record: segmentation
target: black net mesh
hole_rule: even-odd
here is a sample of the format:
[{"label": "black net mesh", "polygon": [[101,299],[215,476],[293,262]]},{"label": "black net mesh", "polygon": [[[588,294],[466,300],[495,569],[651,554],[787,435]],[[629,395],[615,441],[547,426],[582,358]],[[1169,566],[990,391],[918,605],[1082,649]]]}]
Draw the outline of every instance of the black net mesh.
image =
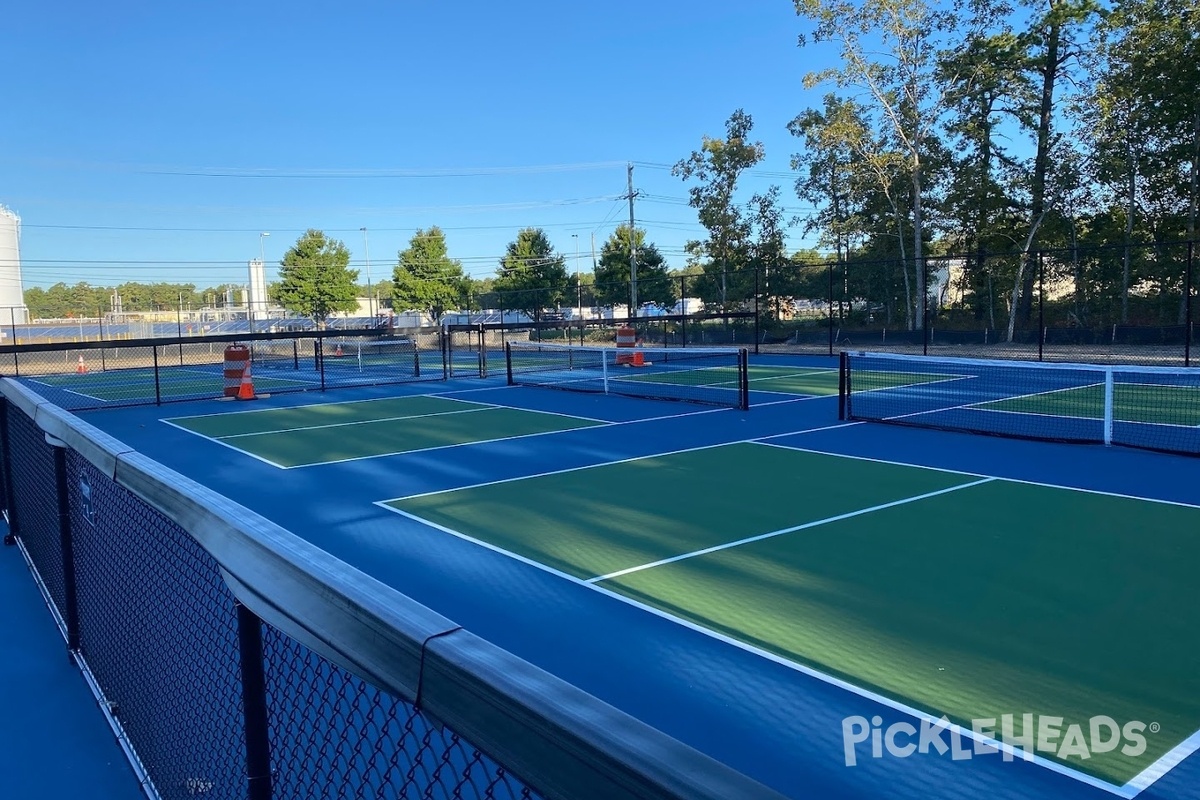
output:
[{"label": "black net mesh", "polygon": [[66,608],[64,575],[53,448],[46,442],[44,433],[16,406],[10,403],[6,407],[9,450],[14,456],[10,465],[13,494],[9,508],[11,526],[16,530],[61,618],[65,617]]},{"label": "black net mesh", "polygon": [[272,762],[272,785],[277,797],[340,797],[445,798],[512,800],[539,797],[528,786],[449,730],[435,723],[411,704],[380,691],[334,665],[269,626],[263,626]]},{"label": "black net mesh", "polygon": [[847,418],[1013,437],[1056,441],[1117,444],[1200,456],[1200,371],[1178,368],[1128,367],[966,359],[939,359],[876,353],[847,353],[843,396]]},{"label": "black net mesh", "polygon": [[180,527],[101,473],[73,450],[67,456],[81,636],[81,651],[100,688],[163,798],[245,798],[245,752],[234,598],[223,583],[215,561]]}]

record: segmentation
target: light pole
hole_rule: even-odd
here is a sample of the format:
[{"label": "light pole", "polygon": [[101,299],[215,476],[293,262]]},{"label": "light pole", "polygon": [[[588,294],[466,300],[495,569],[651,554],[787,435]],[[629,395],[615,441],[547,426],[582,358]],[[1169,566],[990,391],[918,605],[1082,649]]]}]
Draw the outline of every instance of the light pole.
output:
[{"label": "light pole", "polygon": [[375,313],[369,254],[368,234],[366,226],[359,229],[364,234],[364,248],[366,267],[368,286],[368,304],[370,316],[374,319]]}]

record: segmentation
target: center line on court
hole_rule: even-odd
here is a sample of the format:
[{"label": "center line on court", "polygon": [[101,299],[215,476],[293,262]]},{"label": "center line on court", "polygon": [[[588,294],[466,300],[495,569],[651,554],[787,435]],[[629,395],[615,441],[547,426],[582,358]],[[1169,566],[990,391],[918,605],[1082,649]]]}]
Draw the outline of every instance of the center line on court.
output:
[{"label": "center line on court", "polygon": [[835,522],[961,490],[990,482],[998,479],[991,477],[906,498],[770,532],[706,548],[632,567],[584,580],[584,583],[591,584],[659,566],[668,564],[770,538]]}]

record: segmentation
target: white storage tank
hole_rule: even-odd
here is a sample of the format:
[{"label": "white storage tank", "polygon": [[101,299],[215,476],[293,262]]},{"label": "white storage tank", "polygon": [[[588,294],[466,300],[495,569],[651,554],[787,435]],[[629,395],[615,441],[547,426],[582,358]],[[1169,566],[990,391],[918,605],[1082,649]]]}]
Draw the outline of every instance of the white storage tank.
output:
[{"label": "white storage tank", "polygon": [[28,315],[24,302],[21,274],[19,245],[20,235],[20,216],[0,204],[0,327],[6,327],[12,324],[26,324]]}]

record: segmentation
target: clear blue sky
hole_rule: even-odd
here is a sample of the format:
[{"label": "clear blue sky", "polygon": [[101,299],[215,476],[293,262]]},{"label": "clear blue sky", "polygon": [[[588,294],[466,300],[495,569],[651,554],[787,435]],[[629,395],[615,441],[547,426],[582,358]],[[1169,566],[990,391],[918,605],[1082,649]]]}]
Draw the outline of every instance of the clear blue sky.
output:
[{"label": "clear blue sky", "polygon": [[598,246],[626,216],[624,162],[635,161],[636,219],[676,268],[683,265],[682,243],[703,233],[686,201],[686,185],[668,171],[707,135],[721,136],[725,119],[739,106],[751,114],[768,158],[745,183],[746,194],[778,182],[790,214],[808,211],[793,193],[788,163],[799,142],[786,132],[786,121],[819,101],[824,90],[806,92],[801,81],[817,54],[795,46],[803,25],[789,1],[614,0],[601,4],[562,2],[418,2],[274,3],[54,2],[7,4],[0,36],[5,91],[0,96],[0,200],[23,217],[22,259],[25,285],[166,280],[208,285],[246,281],[245,261],[258,256],[261,231],[269,268],[305,228],[319,228],[347,242],[356,268],[366,266],[362,228],[367,227],[372,278],[386,277],[416,227],[445,228],[451,253],[475,276],[492,275],[505,246],[522,226],[542,226],[573,269],[577,241],[586,271],[593,232]]}]

